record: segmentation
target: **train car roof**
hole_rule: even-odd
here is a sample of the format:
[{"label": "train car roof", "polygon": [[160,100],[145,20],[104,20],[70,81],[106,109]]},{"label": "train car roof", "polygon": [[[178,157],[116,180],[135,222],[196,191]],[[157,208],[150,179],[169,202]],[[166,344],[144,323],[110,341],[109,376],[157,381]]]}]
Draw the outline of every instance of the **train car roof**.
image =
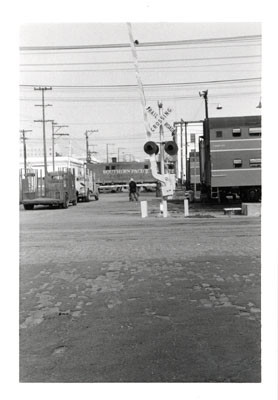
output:
[{"label": "train car roof", "polygon": [[227,117],[223,117],[209,118],[209,123],[210,129],[225,128],[235,128],[245,126],[261,126],[261,117],[260,115],[256,115],[254,116],[247,116]]}]

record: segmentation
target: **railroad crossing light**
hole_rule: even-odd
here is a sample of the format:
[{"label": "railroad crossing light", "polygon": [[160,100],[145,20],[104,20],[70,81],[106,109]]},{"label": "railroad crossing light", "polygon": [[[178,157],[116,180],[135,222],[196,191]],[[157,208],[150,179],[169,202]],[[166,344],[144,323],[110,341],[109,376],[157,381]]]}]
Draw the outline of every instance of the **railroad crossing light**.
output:
[{"label": "railroad crossing light", "polygon": [[153,141],[149,141],[147,142],[146,142],[144,146],[144,150],[147,154],[151,155],[154,154],[158,154],[159,150],[159,149],[158,145],[154,142]]},{"label": "railroad crossing light", "polygon": [[165,150],[168,154],[172,156],[177,154],[178,150],[178,148],[177,144],[173,141],[169,141],[165,143]]}]

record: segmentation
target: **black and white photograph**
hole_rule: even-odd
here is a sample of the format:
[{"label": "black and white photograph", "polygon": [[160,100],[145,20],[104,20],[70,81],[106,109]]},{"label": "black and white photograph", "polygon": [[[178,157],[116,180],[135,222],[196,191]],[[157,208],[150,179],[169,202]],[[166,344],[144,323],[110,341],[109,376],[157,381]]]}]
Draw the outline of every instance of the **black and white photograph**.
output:
[{"label": "black and white photograph", "polygon": [[[70,384],[102,384],[106,388],[113,384],[159,384],[159,393],[150,385],[149,395],[157,399],[164,386],[167,398],[209,399],[209,389],[215,388],[215,399],[222,385],[227,400],[241,383],[242,397],[249,386],[260,392],[265,383],[272,381],[275,368],[268,374],[264,359],[269,350],[263,341],[265,337],[263,307],[265,302],[263,234],[262,223],[265,188],[270,182],[263,179],[264,165],[263,138],[271,133],[264,124],[263,57],[263,20],[185,20],[139,18],[97,19],[88,16],[85,22],[65,19],[42,21],[29,18],[18,23],[17,73],[18,131],[13,133],[18,151],[16,158],[15,206],[18,210],[18,254],[17,258],[18,304],[18,382],[23,391],[34,384],[45,384],[40,391],[59,383],[59,393]],[[124,391],[130,388],[129,398],[137,396],[137,386],[120,385]],[[270,337],[277,333],[277,315],[272,313],[274,325]],[[95,385],[89,385],[89,393],[93,394]],[[175,394],[175,384],[179,384],[179,394]],[[271,202],[275,214],[275,195]],[[277,304],[269,312],[277,310]]]}]

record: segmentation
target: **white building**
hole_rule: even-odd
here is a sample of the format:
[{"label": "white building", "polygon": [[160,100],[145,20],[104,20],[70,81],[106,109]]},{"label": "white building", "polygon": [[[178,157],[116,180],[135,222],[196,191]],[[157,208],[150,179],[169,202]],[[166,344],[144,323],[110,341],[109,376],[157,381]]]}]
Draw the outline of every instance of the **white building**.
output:
[{"label": "white building", "polygon": [[[63,168],[71,168],[75,170],[75,176],[82,175],[83,168],[86,161],[85,158],[77,158],[70,156],[56,156],[54,166],[56,171]],[[41,156],[37,157],[27,156],[27,169],[34,169],[40,171],[43,177],[44,175],[44,158]],[[53,169],[53,162],[52,157],[47,157],[47,171],[52,173]],[[24,170],[24,158],[20,156],[19,163],[19,168]],[[92,158],[92,163],[98,163],[98,159]]]},{"label": "white building", "polygon": [[175,139],[178,146],[178,150],[176,164],[176,178],[184,183],[186,181],[187,173],[187,165],[186,161],[189,157],[190,152],[193,151],[199,152],[199,138],[203,133],[203,123],[198,121],[196,122],[186,122],[188,123],[176,122],[174,124],[176,128]]}]

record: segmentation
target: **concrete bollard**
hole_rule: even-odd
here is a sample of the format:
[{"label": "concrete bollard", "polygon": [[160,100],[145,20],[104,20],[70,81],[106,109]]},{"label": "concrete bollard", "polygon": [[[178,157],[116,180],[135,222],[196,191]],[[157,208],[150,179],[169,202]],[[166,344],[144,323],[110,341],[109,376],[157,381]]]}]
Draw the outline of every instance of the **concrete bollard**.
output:
[{"label": "concrete bollard", "polygon": [[163,213],[163,205],[162,201],[160,201],[159,210],[160,211],[159,213],[160,217]]},{"label": "concrete bollard", "polygon": [[141,208],[141,217],[144,218],[148,216],[147,201],[142,201],[140,202]]},{"label": "concrete bollard", "polygon": [[165,200],[162,201],[163,207],[163,216],[164,218],[168,216],[167,203],[167,201]]},{"label": "concrete bollard", "polygon": [[168,213],[167,215],[167,202],[166,200],[162,200],[161,202],[160,200],[160,214],[158,215],[165,217],[167,217]]},{"label": "concrete bollard", "polygon": [[185,199],[184,202],[184,217],[188,217],[189,215],[189,214],[188,199]]},{"label": "concrete bollard", "polygon": [[247,216],[260,217],[261,215],[261,203],[242,203],[242,214]]}]

